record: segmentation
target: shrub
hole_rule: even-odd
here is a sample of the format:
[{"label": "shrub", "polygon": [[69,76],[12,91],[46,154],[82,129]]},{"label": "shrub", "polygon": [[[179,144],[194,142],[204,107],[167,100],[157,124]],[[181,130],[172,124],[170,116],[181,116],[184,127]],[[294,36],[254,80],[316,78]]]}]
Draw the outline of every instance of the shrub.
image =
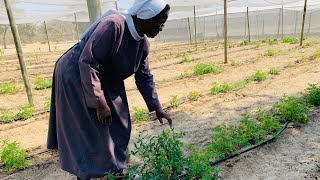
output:
[{"label": "shrub", "polygon": [[259,82],[263,81],[267,79],[267,73],[260,71],[258,71],[254,74],[253,79],[254,81],[258,81]]},{"label": "shrub", "polygon": [[280,70],[277,69],[273,67],[272,66],[269,70],[269,74],[274,75],[279,75]]},{"label": "shrub", "polygon": [[41,90],[49,88],[51,88],[52,84],[52,79],[38,78],[35,80],[35,85],[36,85],[35,89],[37,90]]},{"label": "shrub", "polygon": [[3,110],[1,111],[0,112],[0,121],[4,123],[11,123],[15,121],[15,115],[13,111],[7,110]]},{"label": "shrub", "polygon": [[190,101],[196,101],[203,95],[201,93],[194,91],[193,91],[189,93],[187,97]]},{"label": "shrub", "polygon": [[239,46],[245,46],[250,44],[250,41],[249,40],[245,40],[239,44],[241,45]]},{"label": "shrub", "polygon": [[271,49],[268,49],[265,54],[265,56],[274,56],[275,55],[275,51]]},{"label": "shrub", "polygon": [[26,120],[32,117],[35,112],[35,109],[30,105],[23,105],[25,106],[21,106],[19,109],[19,113],[16,115],[16,119]]},{"label": "shrub", "polygon": [[320,88],[319,84],[309,84],[309,87],[304,91],[306,91],[305,96],[306,102],[309,104],[313,106],[320,106]]},{"label": "shrub", "polygon": [[13,85],[9,84],[4,84],[0,85],[0,94],[13,94],[17,92],[17,88]]},{"label": "shrub", "polygon": [[2,143],[1,149],[0,152],[0,161],[4,163],[6,167],[6,170],[9,171],[12,169],[17,169],[24,168],[27,166],[27,162],[25,158],[27,157],[27,154],[25,150],[21,148],[17,142],[16,141],[12,142],[7,141],[9,140],[4,140]]},{"label": "shrub", "polygon": [[316,59],[320,57],[320,50],[318,50],[314,52],[312,57],[314,58],[312,59]]},{"label": "shrub", "polygon": [[192,62],[193,60],[193,58],[190,58],[186,56],[184,56],[181,62],[184,63]]},{"label": "shrub", "polygon": [[283,43],[287,43],[294,44],[298,43],[298,39],[295,37],[284,37],[282,40]]},{"label": "shrub", "polygon": [[286,121],[292,122],[297,124],[302,123],[307,123],[309,119],[308,118],[308,108],[306,105],[306,103],[297,98],[288,96],[284,95],[286,96],[283,96],[280,102],[276,102],[273,106],[272,108],[272,112],[278,117],[281,122],[288,122]]},{"label": "shrub", "polygon": [[177,95],[173,95],[175,96],[172,96],[172,98],[170,102],[170,106],[168,106],[172,109],[175,109],[179,107],[181,104],[180,100],[179,100]]},{"label": "shrub", "polygon": [[148,111],[146,109],[135,107],[133,107],[133,122],[135,122],[148,121],[149,119]]},{"label": "shrub", "polygon": [[200,63],[198,64],[197,64],[194,70],[194,73],[197,75],[201,75],[211,73],[217,73],[215,74],[222,72],[222,68],[219,66],[206,64]]}]

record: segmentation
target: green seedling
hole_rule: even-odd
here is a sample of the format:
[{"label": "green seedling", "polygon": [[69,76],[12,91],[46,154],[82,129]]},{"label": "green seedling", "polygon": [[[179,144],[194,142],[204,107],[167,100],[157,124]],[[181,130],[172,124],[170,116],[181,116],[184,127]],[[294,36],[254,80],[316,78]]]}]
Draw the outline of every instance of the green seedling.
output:
[{"label": "green seedling", "polygon": [[245,78],[245,79],[235,83],[232,85],[232,90],[239,90],[245,88],[248,84],[252,82],[253,81],[248,78]]},{"label": "green seedling", "polygon": [[193,58],[190,58],[186,56],[184,57],[183,58],[181,62],[184,63],[192,62],[193,60]]},{"label": "green seedling", "polygon": [[274,38],[270,38],[272,39],[267,39],[267,41],[266,41],[269,45],[273,45],[278,44],[278,40]]},{"label": "green seedling", "polygon": [[274,75],[279,75],[280,72],[281,71],[273,67],[272,66],[269,70],[269,74]]},{"label": "green seedling", "polygon": [[298,39],[295,37],[284,37],[282,40],[283,43],[287,43],[294,44],[298,43]]},{"label": "green seedling", "polygon": [[274,56],[276,53],[274,50],[270,49],[268,49],[265,54],[265,56]]},{"label": "green seedling", "polygon": [[180,100],[179,100],[177,95],[172,96],[172,99],[171,99],[169,107],[172,109],[174,109],[178,108],[181,104]]},{"label": "green seedling", "polygon": [[148,111],[146,109],[135,107],[133,107],[133,122],[137,122],[148,121],[149,119]]},{"label": "green seedling", "polygon": [[46,97],[45,99],[44,108],[45,111],[50,111],[51,101],[50,97]]},{"label": "green seedling", "polygon": [[245,40],[239,44],[241,45],[239,46],[245,46],[250,44],[250,41],[249,40]]},{"label": "green seedling", "polygon": [[253,80],[256,81],[260,82],[266,80],[267,78],[267,73],[266,72],[258,71],[253,75]]},{"label": "green seedling", "polygon": [[0,122],[5,123],[11,123],[15,121],[16,116],[13,111],[7,110],[3,110],[1,111],[0,112]]},{"label": "green seedling", "polygon": [[217,74],[223,71],[221,67],[219,66],[207,64],[206,64],[201,63],[197,64],[194,70],[194,73],[197,75],[201,75],[211,73]]},{"label": "green seedling", "polygon": [[36,79],[34,83],[35,83],[35,88],[36,90],[40,90],[47,89],[52,87],[52,79],[48,79],[39,77],[39,78]]},{"label": "green seedling", "polygon": [[226,93],[232,90],[233,90],[231,85],[229,83],[225,82],[223,82],[223,83],[220,87],[220,92],[222,93]]},{"label": "green seedling", "polygon": [[193,91],[189,93],[187,97],[189,99],[187,100],[194,101],[198,101],[198,99],[203,95],[199,92]]},{"label": "green seedling", "polygon": [[19,113],[17,114],[15,119],[27,120],[27,119],[31,118],[36,111],[35,110],[31,105],[23,105],[25,106],[21,106],[19,109]]},{"label": "green seedling", "polygon": [[215,84],[214,82],[210,92],[211,95],[217,95],[221,92],[221,88],[215,81]]},{"label": "green seedling", "polygon": [[26,150],[22,149],[19,144],[15,141],[13,142],[9,142],[9,140],[4,140],[2,143],[0,151],[0,161],[5,164],[6,170],[9,171],[13,169],[19,169],[27,167],[27,162],[25,158],[27,157],[27,155]]},{"label": "green seedling", "polygon": [[320,106],[320,87],[319,83],[317,84],[309,84],[309,86],[305,91],[305,96],[304,94],[307,103],[313,106]]},{"label": "green seedling", "polygon": [[318,50],[314,52],[312,57],[314,58],[312,59],[316,59],[320,57],[320,50]]},{"label": "green seedling", "polygon": [[9,84],[4,84],[0,85],[0,94],[15,94],[17,92],[17,88],[13,85]]}]

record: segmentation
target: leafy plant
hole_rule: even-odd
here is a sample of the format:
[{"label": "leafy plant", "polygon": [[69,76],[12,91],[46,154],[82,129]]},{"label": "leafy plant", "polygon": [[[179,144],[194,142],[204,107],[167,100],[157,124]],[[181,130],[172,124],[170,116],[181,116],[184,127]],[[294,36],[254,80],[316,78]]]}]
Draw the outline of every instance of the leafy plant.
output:
[{"label": "leafy plant", "polygon": [[184,63],[192,62],[194,59],[192,58],[190,58],[186,56],[184,56],[181,62]]},{"label": "leafy plant", "polygon": [[17,169],[24,168],[27,166],[27,162],[25,158],[27,157],[27,154],[25,150],[21,148],[19,144],[16,141],[12,142],[7,141],[9,140],[4,140],[2,143],[1,149],[0,152],[0,161],[4,163],[6,167],[6,170],[9,171],[12,169]]},{"label": "leafy plant", "polygon": [[268,49],[265,54],[265,56],[274,56],[276,54],[274,50],[270,49]]},{"label": "leafy plant", "polygon": [[15,115],[13,111],[7,110],[3,110],[1,111],[0,112],[0,121],[4,123],[11,123],[15,121]]},{"label": "leafy plant", "polygon": [[273,67],[272,66],[269,70],[269,74],[274,75],[279,75],[280,70],[277,69]]},{"label": "leafy plant", "polygon": [[320,88],[319,83],[317,84],[309,84],[309,86],[305,91],[305,98],[307,103],[313,106],[320,106]]},{"label": "leafy plant", "polygon": [[50,109],[51,104],[51,100],[50,97],[46,97],[45,100],[44,106],[44,110],[49,111]]},{"label": "leafy plant", "polygon": [[133,107],[133,122],[135,122],[148,121],[149,119],[148,111],[146,109],[135,107]]},{"label": "leafy plant", "polygon": [[220,93],[221,89],[221,88],[215,81],[215,84],[214,82],[210,92],[211,95],[216,95]]},{"label": "leafy plant", "polygon": [[259,82],[263,81],[267,79],[267,73],[260,71],[258,71],[254,74],[253,79],[254,81],[258,81]]},{"label": "leafy plant", "polygon": [[201,93],[194,91],[193,91],[189,93],[187,97],[190,101],[196,101],[203,95]]},{"label": "leafy plant", "polygon": [[32,117],[35,112],[35,109],[30,105],[23,105],[25,106],[21,106],[19,109],[19,111],[17,115],[16,114],[16,119],[26,120]]},{"label": "leafy plant", "polygon": [[261,47],[261,43],[260,42],[256,42],[255,44],[255,48],[258,49]]},{"label": "leafy plant", "polygon": [[262,110],[258,111],[256,117],[257,115],[257,119],[259,122],[259,128],[264,131],[266,135],[273,135],[281,129],[281,124],[279,120],[273,115],[271,111],[260,111]]},{"label": "leafy plant", "polygon": [[216,74],[222,72],[222,68],[219,66],[206,64],[200,63],[198,64],[197,64],[194,70],[194,73],[197,75],[201,75],[210,73],[214,73]]},{"label": "leafy plant", "polygon": [[318,50],[314,52],[312,57],[314,58],[312,59],[316,59],[320,57],[320,50]]},{"label": "leafy plant", "polygon": [[245,46],[250,44],[250,41],[249,40],[245,40],[239,44],[241,45],[239,46]]},{"label": "leafy plant", "polygon": [[273,45],[278,44],[278,40],[274,38],[270,38],[272,39],[267,39],[266,41],[269,45]]},{"label": "leafy plant", "polygon": [[282,40],[283,43],[287,43],[294,44],[298,43],[298,39],[295,37],[284,37]]},{"label": "leafy plant", "polygon": [[9,84],[4,84],[0,85],[0,94],[13,94],[17,92],[17,88],[13,85]]},{"label": "leafy plant", "polygon": [[226,93],[232,90],[233,90],[231,85],[229,83],[225,82],[223,82],[223,83],[220,87],[220,92],[222,93]]},{"label": "leafy plant", "polygon": [[308,118],[308,110],[309,108],[307,107],[305,102],[297,98],[288,96],[284,95],[286,96],[283,96],[280,102],[275,102],[277,103],[273,104],[272,111],[281,122],[288,122],[286,121],[297,123],[295,124],[303,123],[307,123],[309,119]]},{"label": "leafy plant", "polygon": [[181,104],[180,100],[179,100],[177,95],[173,95],[175,96],[172,96],[172,98],[170,102],[170,106],[168,106],[172,109],[175,109],[179,107]]},{"label": "leafy plant", "polygon": [[39,77],[39,78],[36,79],[34,83],[35,83],[36,87],[34,88],[37,90],[41,90],[49,88],[51,88],[52,84],[52,79],[47,79]]},{"label": "leafy plant", "polygon": [[245,78],[245,79],[235,83],[232,85],[232,90],[237,90],[245,88],[246,86],[247,85],[252,82],[249,78]]}]

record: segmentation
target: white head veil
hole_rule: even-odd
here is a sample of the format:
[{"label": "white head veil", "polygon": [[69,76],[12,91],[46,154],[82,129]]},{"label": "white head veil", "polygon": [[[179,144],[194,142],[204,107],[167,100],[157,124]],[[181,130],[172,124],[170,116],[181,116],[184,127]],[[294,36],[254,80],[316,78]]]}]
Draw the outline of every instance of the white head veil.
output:
[{"label": "white head veil", "polygon": [[81,35],[80,39],[83,40],[89,33],[93,31],[102,19],[107,16],[113,14],[119,14],[123,16],[125,18],[129,28],[131,34],[134,38],[134,39],[138,41],[144,38],[144,37],[139,36],[134,26],[133,20],[131,16],[136,16],[140,19],[149,19],[154,17],[160,13],[165,7],[168,3],[164,0],[135,0],[132,6],[128,10],[120,12],[111,10],[108,11],[104,14],[97,20]]}]

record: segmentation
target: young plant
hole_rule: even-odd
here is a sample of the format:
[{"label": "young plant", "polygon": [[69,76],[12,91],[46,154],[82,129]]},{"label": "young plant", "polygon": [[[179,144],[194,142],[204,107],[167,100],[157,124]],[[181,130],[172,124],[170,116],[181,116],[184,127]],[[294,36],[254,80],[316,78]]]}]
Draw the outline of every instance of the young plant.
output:
[{"label": "young plant", "polygon": [[196,101],[203,95],[201,93],[194,91],[193,91],[189,93],[187,97],[188,99],[188,100],[192,101]]},{"label": "young plant", "polygon": [[278,40],[274,38],[270,38],[272,39],[267,39],[267,41],[266,41],[269,45],[273,45],[278,44]]},{"label": "young plant", "polygon": [[308,115],[308,111],[309,109],[305,102],[297,98],[288,96],[284,95],[286,96],[283,96],[280,102],[275,102],[277,103],[273,104],[272,111],[275,116],[282,122],[288,122],[286,121],[292,122],[296,124],[301,124],[301,123],[305,124],[309,121]]},{"label": "young plant", "polygon": [[266,72],[258,71],[254,74],[253,79],[254,81],[258,81],[259,82],[263,81],[267,79],[267,73]]},{"label": "young plant", "polygon": [[245,40],[239,44],[241,45],[239,46],[245,46],[250,44],[250,41],[249,40]]},{"label": "young plant", "polygon": [[269,74],[274,75],[279,75],[280,70],[277,69],[273,67],[272,66],[269,70]]},{"label": "young plant", "polygon": [[17,92],[17,88],[13,85],[9,84],[4,84],[0,85],[0,94],[15,94]]},{"label": "young plant", "polygon": [[265,56],[274,56],[276,54],[274,50],[270,49],[268,49],[265,54]]},{"label": "young plant", "polygon": [[320,50],[318,50],[314,52],[312,57],[314,58],[312,59],[316,59],[320,57]]},{"label": "young plant", "polygon": [[36,85],[35,89],[37,90],[41,90],[51,88],[52,84],[52,79],[38,78],[35,80],[35,87]]},{"label": "young plant", "polygon": [[215,84],[214,82],[210,92],[211,95],[217,95],[221,92],[221,88],[215,81]]},{"label": "young plant", "polygon": [[281,128],[281,124],[279,120],[273,115],[271,111],[263,111],[259,110],[256,115],[259,122],[259,128],[264,131],[266,135],[271,135],[275,136],[275,135]]},{"label": "young plant", "polygon": [[193,58],[190,58],[186,56],[184,56],[181,62],[184,63],[188,63],[193,61]]},{"label": "young plant", "polygon": [[245,79],[235,83],[232,85],[232,90],[237,90],[245,88],[246,86],[247,85],[252,82],[249,78],[245,78]]},{"label": "young plant", "polygon": [[197,75],[201,75],[211,73],[219,74],[218,73],[222,72],[222,68],[219,66],[206,64],[200,63],[198,64],[197,64],[194,70],[194,73]]},{"label": "young plant", "polygon": [[223,83],[220,87],[220,92],[222,93],[226,93],[232,90],[233,90],[231,85],[229,83],[225,82],[223,82]]},{"label": "young plant", "polygon": [[25,150],[21,148],[19,144],[16,141],[12,142],[7,141],[9,140],[4,140],[2,143],[2,145],[0,151],[0,161],[5,164],[6,170],[9,171],[12,169],[19,169],[27,167],[27,162],[25,158],[27,157],[27,154]]},{"label": "young plant", "polygon": [[313,106],[320,106],[320,87],[319,83],[317,84],[309,84],[309,86],[305,91],[305,98],[307,103]]},{"label": "young plant", "polygon": [[177,95],[172,96],[172,99],[171,99],[169,107],[172,109],[174,109],[178,108],[181,104],[180,100],[179,100]]},{"label": "young plant", "polygon": [[295,37],[284,37],[282,40],[283,43],[287,43],[294,44],[298,43],[298,39]]},{"label": "young plant", "polygon": [[45,111],[50,111],[51,101],[50,97],[46,97],[45,99],[44,108]]},{"label": "young plant", "polygon": [[146,109],[135,107],[133,107],[133,122],[135,122],[148,121],[149,119],[148,111]]},{"label": "young plant", "polygon": [[16,119],[26,120],[32,117],[35,112],[36,112],[34,108],[30,105],[23,105],[25,106],[21,106],[19,109],[19,113],[16,115]]},{"label": "young plant", "polygon": [[15,121],[15,118],[16,116],[13,111],[7,110],[4,110],[0,111],[0,122],[5,123],[11,123]]}]

